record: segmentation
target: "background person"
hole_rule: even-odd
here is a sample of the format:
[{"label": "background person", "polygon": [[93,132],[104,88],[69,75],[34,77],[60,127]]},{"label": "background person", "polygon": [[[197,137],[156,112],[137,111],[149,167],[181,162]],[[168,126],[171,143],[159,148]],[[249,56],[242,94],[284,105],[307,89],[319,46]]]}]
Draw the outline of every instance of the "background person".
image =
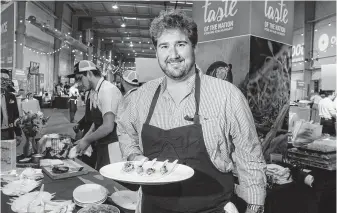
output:
[{"label": "background person", "polygon": [[71,77],[75,76],[76,81],[78,82],[79,86],[83,86],[86,90],[90,90],[90,117],[92,121],[91,127],[83,138],[77,141],[77,151],[81,156],[90,145],[96,143],[97,155],[97,159],[95,169],[98,170],[102,167],[110,163],[109,148],[109,144],[119,141],[116,132],[116,126],[115,122],[119,105],[122,99],[122,95],[118,88],[109,82],[104,80],[100,71],[92,61],[83,60],[75,64],[74,74],[68,76]]},{"label": "background person", "polygon": [[7,140],[16,139],[17,145],[19,145],[22,141],[22,132],[18,124],[19,118],[19,112],[17,102],[15,95],[10,92],[14,90],[11,85],[11,81],[9,77],[9,70],[5,69],[1,69],[1,140]]},{"label": "background person", "polygon": [[75,122],[74,118],[77,110],[77,101],[79,94],[79,90],[76,88],[78,87],[77,83],[74,83],[73,86],[70,87],[69,92],[69,110],[70,122],[73,123]]},{"label": "background person", "polygon": [[332,135],[336,135],[336,130],[335,126],[336,118],[336,110],[333,101],[336,96],[334,91],[326,91],[325,94],[325,98],[321,99],[318,105],[319,115],[321,120],[320,124],[323,126],[322,131],[322,133],[326,133]]}]

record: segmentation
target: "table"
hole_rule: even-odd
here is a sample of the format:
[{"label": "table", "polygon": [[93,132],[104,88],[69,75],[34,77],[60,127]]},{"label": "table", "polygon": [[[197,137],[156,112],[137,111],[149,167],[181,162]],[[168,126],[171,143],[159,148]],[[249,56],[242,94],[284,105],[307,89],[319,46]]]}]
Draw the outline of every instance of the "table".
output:
[{"label": "table", "polygon": [[68,109],[69,107],[68,100],[69,102],[69,97],[64,97],[56,96],[53,101],[52,106],[54,108],[64,109]]},{"label": "table", "polygon": [[[44,191],[47,191],[51,193],[57,193],[53,199],[54,200],[73,200],[72,194],[75,188],[85,183],[82,181],[91,181],[95,183],[99,184],[107,188],[110,193],[114,192],[113,186],[120,190],[126,190],[127,188],[116,182],[110,179],[104,178],[101,180],[95,177],[99,176],[99,174],[97,171],[85,164],[79,160],[76,160],[76,162],[84,166],[89,172],[88,174],[70,178],[58,180],[54,180],[50,178],[45,174],[44,175],[43,184],[45,184]],[[1,191],[1,212],[6,213],[12,213],[10,205],[6,204],[9,202],[9,197],[5,195]],[[121,213],[134,213],[134,211],[124,209],[114,204],[112,200],[109,197],[105,203],[106,204],[110,204],[115,206],[119,209]],[[77,206],[76,206],[74,213],[81,209]]]},{"label": "table", "polygon": [[[316,182],[315,180],[316,185],[312,188],[302,183],[293,182],[288,184],[281,185],[277,185],[272,189],[267,189],[267,196],[265,204],[265,213],[336,213],[336,172],[325,171],[321,170],[315,170],[313,172]],[[91,181],[107,188],[110,193],[114,192],[113,186],[121,190],[125,190],[127,185],[124,186],[113,180],[104,178],[103,180],[97,179],[96,177],[99,173],[79,160],[75,160],[86,168],[89,172],[88,174],[71,178],[59,180],[52,180],[45,174],[43,182],[45,185],[45,191],[52,193],[56,193],[54,200],[72,200],[72,193],[77,186],[84,184],[84,181]],[[9,201],[9,197],[1,193],[1,212],[8,213],[13,213],[7,203]],[[109,197],[106,203],[111,204],[118,207],[122,213],[134,213],[134,211],[124,209],[114,204],[112,200]],[[76,206],[75,213],[81,208],[77,207]],[[130,188],[135,188],[131,186]]]}]

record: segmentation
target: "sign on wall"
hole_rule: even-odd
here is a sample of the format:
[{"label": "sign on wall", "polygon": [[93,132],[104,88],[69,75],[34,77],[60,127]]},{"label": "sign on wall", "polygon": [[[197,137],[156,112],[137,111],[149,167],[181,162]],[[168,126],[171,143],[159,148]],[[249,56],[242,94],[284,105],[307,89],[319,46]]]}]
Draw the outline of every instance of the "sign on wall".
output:
[{"label": "sign on wall", "polygon": [[4,11],[1,12],[1,68],[12,69],[13,69],[14,61],[14,48],[15,30],[14,23],[15,25],[14,12],[14,3],[11,4],[11,5],[7,7]]},{"label": "sign on wall", "polygon": [[249,18],[250,2],[246,1],[229,0],[217,1],[211,1],[208,0],[204,1],[197,1],[193,3],[193,17],[194,21],[198,24],[198,38],[199,42],[219,39],[232,37],[236,36],[249,34]]},{"label": "sign on wall", "polygon": [[40,63],[35,62],[31,61],[30,64],[29,70],[29,74],[33,75],[37,75],[39,72]]},{"label": "sign on wall", "polygon": [[262,37],[268,39],[287,44],[292,44],[293,36],[293,30],[294,8],[294,1],[282,1],[284,0],[276,1],[270,1],[266,0],[264,1],[252,1],[251,14],[250,21],[251,19],[251,34]]}]

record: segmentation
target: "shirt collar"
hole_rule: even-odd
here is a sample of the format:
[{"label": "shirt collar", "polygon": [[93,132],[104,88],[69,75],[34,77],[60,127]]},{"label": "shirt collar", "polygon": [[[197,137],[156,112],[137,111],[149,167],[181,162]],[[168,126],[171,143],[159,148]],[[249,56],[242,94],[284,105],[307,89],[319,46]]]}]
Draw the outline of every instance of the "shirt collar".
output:
[{"label": "shirt collar", "polygon": [[[195,88],[195,81],[196,73],[194,73],[190,78],[189,76],[189,80],[188,78],[185,83],[186,83],[188,87],[188,91],[192,93]],[[167,76],[166,76],[161,80],[160,87],[161,85],[161,90],[160,94],[163,94],[165,92],[167,85]],[[196,69],[198,69],[198,73],[200,77],[200,79],[202,78],[203,74],[199,67],[197,66],[196,65]]]},{"label": "shirt collar", "polygon": [[124,96],[124,98],[128,96],[131,92],[137,90],[139,88],[133,88],[127,92]]},{"label": "shirt collar", "polygon": [[98,92],[99,88],[100,87],[102,82],[103,82],[104,78],[102,77],[101,77],[96,86],[95,91]]}]

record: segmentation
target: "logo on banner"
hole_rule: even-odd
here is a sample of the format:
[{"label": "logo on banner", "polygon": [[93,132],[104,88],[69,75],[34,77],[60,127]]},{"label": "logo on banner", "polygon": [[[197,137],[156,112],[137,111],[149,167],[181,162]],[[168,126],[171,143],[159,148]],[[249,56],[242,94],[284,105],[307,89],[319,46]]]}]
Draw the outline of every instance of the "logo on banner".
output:
[{"label": "logo on banner", "polygon": [[336,36],[332,36],[330,40],[329,36],[327,34],[323,34],[319,37],[318,42],[318,49],[321,51],[326,51],[329,46],[330,42],[332,44],[336,44]]},{"label": "logo on banner", "polygon": [[[201,7],[204,9],[204,23],[210,24],[205,26],[204,27],[204,35],[208,35],[232,30],[234,25],[234,21],[232,20],[227,20],[227,18],[234,17],[238,10],[236,9],[237,0],[232,0],[230,1],[226,0],[222,0],[223,5],[222,3],[221,6],[223,7],[219,7],[216,9],[209,9],[212,3],[207,0],[206,0],[204,6]],[[213,23],[216,22],[218,23]]]},{"label": "logo on banner", "polygon": [[287,24],[288,22],[288,17],[287,19],[288,13],[288,9],[286,8],[286,4],[281,0],[280,3],[277,3],[277,7],[273,7],[272,5],[268,4],[268,0],[265,0],[264,12],[267,19],[272,20],[272,22],[269,21],[265,21],[264,29],[265,31],[274,33],[279,35],[284,36],[286,32],[285,27],[281,26],[281,24]]}]

